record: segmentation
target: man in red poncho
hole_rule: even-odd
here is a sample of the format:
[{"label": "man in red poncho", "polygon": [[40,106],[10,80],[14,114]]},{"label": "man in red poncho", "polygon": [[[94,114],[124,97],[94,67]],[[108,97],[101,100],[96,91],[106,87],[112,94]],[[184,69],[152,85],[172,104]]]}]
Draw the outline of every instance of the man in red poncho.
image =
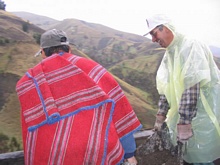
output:
[{"label": "man in red poncho", "polygon": [[126,161],[131,164],[137,164],[134,154],[136,147],[133,133],[141,128],[141,125],[126,97],[118,84],[108,72],[102,66],[91,60],[87,59],[71,54],[68,39],[65,32],[54,29],[46,32],[41,36],[41,52],[43,60],[33,68],[29,69],[23,77],[17,82],[16,89],[21,107],[22,130],[25,160],[25,165],[53,165],[57,164],[74,165],[112,165],[119,164]]}]

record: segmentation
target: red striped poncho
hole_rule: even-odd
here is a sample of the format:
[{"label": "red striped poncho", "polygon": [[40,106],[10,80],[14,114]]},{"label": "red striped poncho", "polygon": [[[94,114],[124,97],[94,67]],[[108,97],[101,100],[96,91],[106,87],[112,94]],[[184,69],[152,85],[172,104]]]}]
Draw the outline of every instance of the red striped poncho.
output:
[{"label": "red striped poncho", "polygon": [[117,82],[113,78],[103,67],[93,61],[66,53],[61,56],[57,54],[51,56],[45,59],[33,68],[28,71],[18,82],[16,88],[21,107],[22,130],[25,159],[25,165],[34,165],[59,165],[63,164],[68,165],[113,165],[118,164],[123,160],[124,152],[120,139],[140,129],[141,125],[128,101]]}]

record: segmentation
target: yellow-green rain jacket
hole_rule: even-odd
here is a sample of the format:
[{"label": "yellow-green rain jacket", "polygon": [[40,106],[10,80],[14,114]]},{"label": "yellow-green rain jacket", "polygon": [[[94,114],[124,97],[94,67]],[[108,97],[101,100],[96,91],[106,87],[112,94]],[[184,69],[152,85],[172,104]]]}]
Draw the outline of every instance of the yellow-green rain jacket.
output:
[{"label": "yellow-green rain jacket", "polygon": [[192,121],[193,137],[190,138],[187,145],[187,152],[184,156],[184,160],[190,163],[196,163],[211,162],[220,157],[220,73],[213,59],[213,55],[212,54],[207,46],[195,40],[190,39],[176,32],[173,26],[169,24],[166,25],[174,33],[174,39],[166,50],[164,57],[158,70],[156,79],[158,92],[165,95],[171,108],[169,110],[167,116],[167,122],[170,132],[173,144],[176,145],[176,139],[177,131],[176,127],[178,123],[179,117],[178,109],[181,98],[183,92],[197,83],[200,83],[200,95],[197,104],[197,115]]}]

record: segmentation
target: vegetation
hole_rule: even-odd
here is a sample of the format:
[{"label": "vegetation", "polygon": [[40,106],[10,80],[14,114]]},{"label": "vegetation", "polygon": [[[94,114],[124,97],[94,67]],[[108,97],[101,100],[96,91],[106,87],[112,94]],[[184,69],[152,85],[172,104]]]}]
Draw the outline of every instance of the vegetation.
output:
[{"label": "vegetation", "polygon": [[10,43],[10,40],[8,38],[0,37],[0,46],[4,46],[6,44]]},{"label": "vegetation", "polygon": [[17,151],[21,150],[20,145],[17,141],[18,140],[14,137],[11,138],[11,139],[6,135],[2,133],[0,133],[0,154],[3,153]]},{"label": "vegetation", "polygon": [[0,10],[5,10],[6,6],[5,2],[1,0],[0,1]]},{"label": "vegetation", "polygon": [[144,56],[136,57],[133,59],[125,60],[117,64],[110,68],[109,69],[112,73],[124,81],[140,89],[140,90],[148,92],[150,95],[147,99],[153,100],[152,101],[152,103],[156,105],[157,103],[158,98],[158,94],[156,88],[156,71],[160,62],[162,58],[162,55],[158,52],[155,51],[153,56]]},{"label": "vegetation", "polygon": [[40,43],[41,34],[37,33],[36,32],[33,36],[33,37],[35,40],[37,44],[41,44]]},{"label": "vegetation", "polygon": [[23,22],[22,24],[22,28],[24,32],[28,32],[29,30],[29,22]]}]

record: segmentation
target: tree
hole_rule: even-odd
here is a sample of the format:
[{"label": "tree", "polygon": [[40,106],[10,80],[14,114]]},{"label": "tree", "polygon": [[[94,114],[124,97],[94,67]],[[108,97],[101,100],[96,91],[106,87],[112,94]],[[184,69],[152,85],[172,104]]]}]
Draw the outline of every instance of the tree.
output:
[{"label": "tree", "polygon": [[24,32],[28,32],[29,28],[29,22],[23,22],[22,24],[22,28]]},{"label": "tree", "polygon": [[0,0],[0,10],[5,10],[6,5],[4,1]]},{"label": "tree", "polygon": [[33,36],[34,40],[35,38],[36,43],[40,44],[40,42],[41,34],[37,33],[36,32]]},{"label": "tree", "polygon": [[20,143],[18,143],[17,139],[14,137],[11,138],[11,139],[6,135],[2,133],[0,133],[0,154],[3,153],[11,152],[16,151],[17,151],[21,150]]},{"label": "tree", "polygon": [[15,151],[19,151],[20,149],[20,144],[18,143],[16,138],[14,137],[12,137],[9,145],[10,151],[11,152]]},{"label": "tree", "polygon": [[0,154],[3,153],[8,152],[9,148],[8,145],[9,137],[8,136],[3,134],[4,133],[0,133]]}]

